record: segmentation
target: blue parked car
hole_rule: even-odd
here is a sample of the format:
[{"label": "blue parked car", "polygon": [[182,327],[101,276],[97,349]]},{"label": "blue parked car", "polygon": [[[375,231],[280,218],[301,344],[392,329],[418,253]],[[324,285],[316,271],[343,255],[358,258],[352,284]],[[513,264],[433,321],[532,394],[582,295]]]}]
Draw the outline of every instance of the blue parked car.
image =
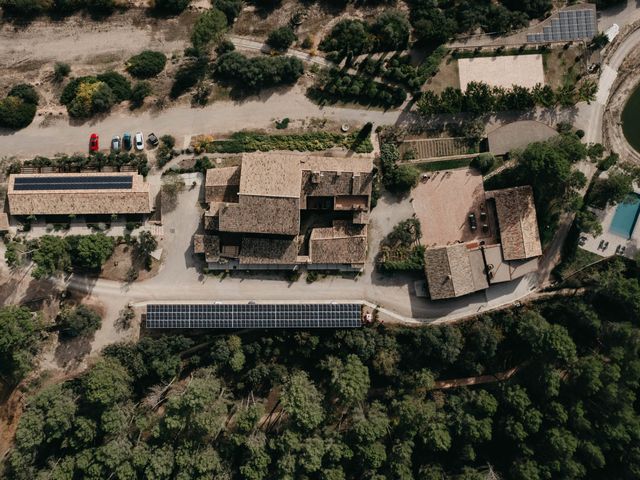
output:
[{"label": "blue parked car", "polygon": [[132,147],[132,139],[131,135],[127,132],[123,135],[122,139],[123,149],[129,151]]}]

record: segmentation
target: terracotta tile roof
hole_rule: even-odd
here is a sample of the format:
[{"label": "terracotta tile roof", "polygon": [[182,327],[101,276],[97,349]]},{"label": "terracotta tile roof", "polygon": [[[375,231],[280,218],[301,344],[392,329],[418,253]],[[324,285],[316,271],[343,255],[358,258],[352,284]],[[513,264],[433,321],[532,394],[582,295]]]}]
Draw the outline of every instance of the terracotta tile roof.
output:
[{"label": "terracotta tile roof", "polygon": [[454,244],[446,246],[430,248],[425,250],[425,269],[430,295],[433,300],[450,298],[465,295],[488,287],[486,279],[473,270],[483,266],[482,262],[478,263],[470,256],[470,252],[465,244]]},{"label": "terracotta tile roof", "polygon": [[238,198],[238,191],[239,189],[241,170],[239,166],[232,167],[216,168],[207,170],[205,184],[205,201],[209,203],[212,202],[236,202]]},{"label": "terracotta tile roof", "polygon": [[199,254],[205,254],[205,258],[207,262],[217,262],[220,257],[220,241],[218,236],[206,235],[197,234],[193,236],[194,246],[194,253]]},{"label": "terracotta tile roof", "polygon": [[8,231],[9,227],[8,217],[6,213],[2,212],[0,212],[0,232],[3,232]]},{"label": "terracotta tile roof", "polygon": [[286,235],[298,235],[300,227],[300,198],[265,197],[259,196],[241,195],[238,203],[223,204],[220,208],[219,229],[225,232],[274,234]]},{"label": "terracotta tile roof", "polygon": [[300,159],[294,155],[263,153],[253,153],[242,155],[242,173],[240,177],[240,195],[298,198],[300,197],[301,171],[300,166]]},{"label": "terracotta tile roof", "polygon": [[[60,173],[10,175],[9,180],[8,196],[9,210],[12,215],[53,215],[114,214],[130,214],[149,213],[151,209],[149,186],[140,175],[130,172],[112,172],[106,173],[93,172],[89,173],[58,174]],[[22,177],[59,177],[98,176],[121,176],[132,177],[132,189],[58,190],[14,190],[15,179]]]},{"label": "terracotta tile roof", "polygon": [[503,255],[505,260],[513,260],[529,258],[541,255],[542,251],[536,215],[533,193],[531,186],[523,186],[487,192],[487,196],[495,198]]},{"label": "terracotta tile roof", "polygon": [[297,237],[287,239],[269,238],[243,237],[241,244],[239,260],[240,264],[284,264],[288,265],[296,263],[298,252],[298,241]]},{"label": "terracotta tile roof", "polygon": [[310,243],[309,250],[312,263],[321,264],[360,264],[365,262],[367,253],[367,225],[361,226],[352,225],[345,221],[335,221],[333,227],[313,229],[310,238]]}]

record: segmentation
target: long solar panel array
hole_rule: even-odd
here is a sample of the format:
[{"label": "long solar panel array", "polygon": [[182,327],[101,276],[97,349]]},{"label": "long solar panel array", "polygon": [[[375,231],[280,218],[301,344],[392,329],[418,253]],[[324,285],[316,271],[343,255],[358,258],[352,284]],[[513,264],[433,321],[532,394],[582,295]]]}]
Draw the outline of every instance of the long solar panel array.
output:
[{"label": "long solar panel array", "polygon": [[356,328],[361,326],[361,304],[354,304],[151,304],[147,305],[146,327],[152,329],[218,329],[275,328]]},{"label": "long solar panel array", "polygon": [[111,176],[86,176],[60,175],[58,176],[18,177],[15,178],[14,185],[14,191],[73,190],[105,190],[124,189],[131,190],[133,182],[133,176],[129,175]]},{"label": "long solar panel array", "polygon": [[561,11],[556,18],[553,18],[548,26],[544,26],[542,33],[527,34],[527,42],[557,42],[579,40],[589,40],[595,36],[597,32],[597,26],[595,12],[589,9],[583,10],[575,10]]}]

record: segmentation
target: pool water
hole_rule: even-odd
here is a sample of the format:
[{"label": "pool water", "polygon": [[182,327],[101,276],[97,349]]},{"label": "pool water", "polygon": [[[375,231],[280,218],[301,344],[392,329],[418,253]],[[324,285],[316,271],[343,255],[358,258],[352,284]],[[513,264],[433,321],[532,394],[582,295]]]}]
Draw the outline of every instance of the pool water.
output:
[{"label": "pool water", "polygon": [[636,151],[640,152],[640,84],[631,95],[628,100],[622,112],[622,125],[623,133],[628,142]]},{"label": "pool water", "polygon": [[640,196],[636,194],[632,194],[623,202],[617,205],[609,230],[610,232],[628,239],[632,235],[640,210]]}]

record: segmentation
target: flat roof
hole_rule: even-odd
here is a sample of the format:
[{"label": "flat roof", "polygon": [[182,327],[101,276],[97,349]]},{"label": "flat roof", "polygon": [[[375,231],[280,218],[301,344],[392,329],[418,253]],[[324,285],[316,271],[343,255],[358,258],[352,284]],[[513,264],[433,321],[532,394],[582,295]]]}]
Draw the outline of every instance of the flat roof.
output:
[{"label": "flat roof", "polygon": [[124,214],[149,213],[151,209],[149,187],[141,175],[129,172],[93,173],[73,173],[21,174],[10,175],[7,194],[10,214],[15,215]]}]

